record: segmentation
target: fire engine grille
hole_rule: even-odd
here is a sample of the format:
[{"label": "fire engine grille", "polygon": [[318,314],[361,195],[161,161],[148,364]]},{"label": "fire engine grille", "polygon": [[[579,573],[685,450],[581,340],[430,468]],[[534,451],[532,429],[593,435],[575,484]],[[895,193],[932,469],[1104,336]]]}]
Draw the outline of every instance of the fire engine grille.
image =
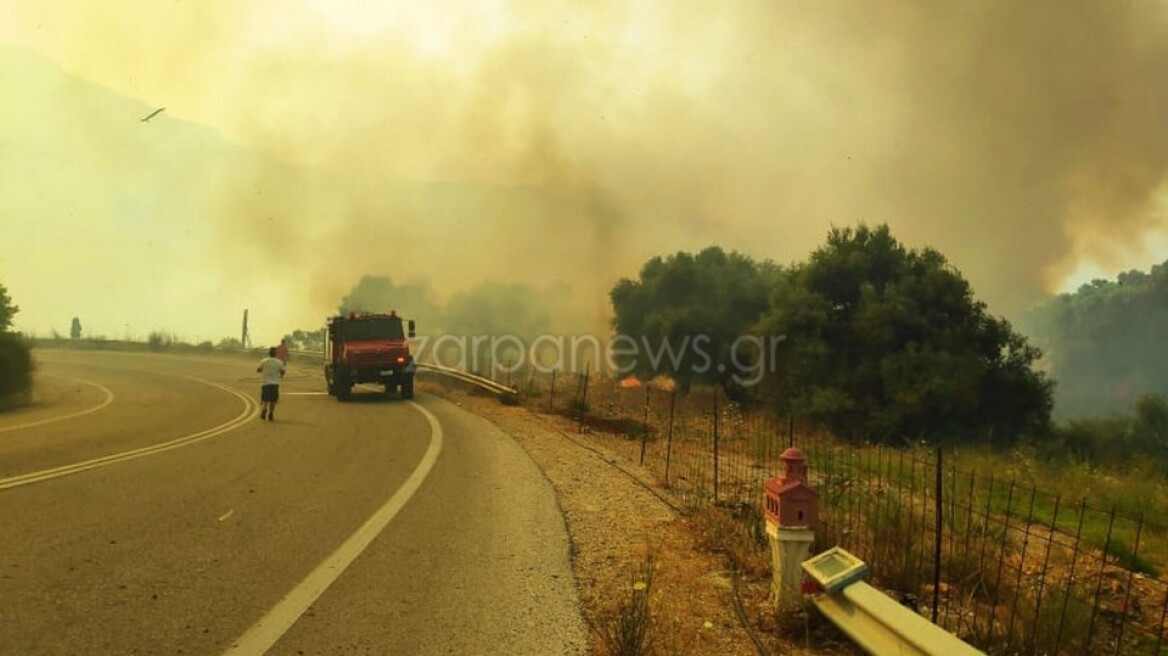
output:
[{"label": "fire engine grille", "polygon": [[353,354],[351,358],[351,362],[354,366],[361,367],[377,366],[389,364],[390,360],[388,353],[366,352]]}]

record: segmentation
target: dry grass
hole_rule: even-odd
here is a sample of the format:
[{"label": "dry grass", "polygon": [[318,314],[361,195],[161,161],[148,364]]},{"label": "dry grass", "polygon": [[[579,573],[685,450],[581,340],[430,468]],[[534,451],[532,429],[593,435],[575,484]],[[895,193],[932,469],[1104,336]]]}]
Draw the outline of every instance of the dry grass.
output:
[{"label": "dry grass", "polygon": [[643,656],[652,652],[653,626],[653,580],[655,567],[652,552],[648,552],[633,572],[625,588],[614,595],[612,605],[600,612],[600,619],[595,628],[600,638],[600,645],[609,656]]}]

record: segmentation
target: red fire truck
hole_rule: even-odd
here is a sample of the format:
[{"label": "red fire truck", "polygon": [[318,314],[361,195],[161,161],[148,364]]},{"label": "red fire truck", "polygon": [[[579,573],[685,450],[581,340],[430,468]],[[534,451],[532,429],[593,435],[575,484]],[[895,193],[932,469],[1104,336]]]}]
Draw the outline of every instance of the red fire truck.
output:
[{"label": "red fire truck", "polygon": [[375,383],[383,385],[387,395],[399,390],[403,399],[413,398],[414,375],[416,368],[410,350],[408,339],[415,336],[415,320],[403,321],[393,310],[386,314],[356,312],[330,317],[327,321],[324,358],[324,373],[329,394],[341,401],[350,400],[354,384]]}]

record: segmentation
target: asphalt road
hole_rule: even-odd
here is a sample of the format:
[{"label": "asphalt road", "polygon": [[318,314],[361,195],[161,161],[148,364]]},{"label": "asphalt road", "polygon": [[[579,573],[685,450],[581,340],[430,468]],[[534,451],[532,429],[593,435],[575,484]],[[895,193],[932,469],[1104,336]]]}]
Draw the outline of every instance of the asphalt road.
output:
[{"label": "asphalt road", "polygon": [[291,364],[275,422],[259,421],[256,363],[245,359],[49,349],[37,351],[38,382],[35,406],[0,415],[0,654],[583,654],[586,634],[570,569],[569,541],[553,489],[519,446],[486,421],[421,392],[413,403],[366,390],[344,405],[325,395],[318,371]]}]

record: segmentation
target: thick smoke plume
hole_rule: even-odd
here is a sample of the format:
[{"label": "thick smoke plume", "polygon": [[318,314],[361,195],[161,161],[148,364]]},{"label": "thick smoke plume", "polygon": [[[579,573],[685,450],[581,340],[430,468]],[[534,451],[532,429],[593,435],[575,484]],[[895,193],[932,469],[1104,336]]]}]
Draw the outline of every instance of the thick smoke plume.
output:
[{"label": "thick smoke plume", "polygon": [[[285,52],[251,61],[255,76],[272,81],[278,104],[308,130],[292,132],[285,123],[248,126],[247,133],[260,143],[340,176],[308,204],[324,211],[305,223],[324,229],[323,244],[297,244],[322,274],[349,252],[343,284],[357,272],[387,268],[374,244],[408,241],[413,252],[393,256],[415,274],[460,287],[486,276],[531,282],[564,277],[595,294],[650,255],[715,242],[781,261],[801,258],[833,224],[887,220],[906,241],[941,247],[1000,311],[1014,311],[1060,283],[1082,259],[1120,266],[1119,254],[1139,252],[1144,236],[1165,224],[1154,203],[1168,169],[1168,23],[1163,2],[1053,1],[956,5],[766,2],[713,5],[667,3],[635,10],[616,4],[568,14],[540,5],[513,9],[516,23],[506,37],[462,52],[456,44],[474,41],[474,22],[451,28],[452,55],[438,59],[404,49],[387,57],[382,40],[326,61],[307,51],[300,59]],[[412,192],[393,188],[392,180],[432,184]],[[452,266],[435,271],[435,257]]]},{"label": "thick smoke plume", "polygon": [[[1168,4],[1153,0],[927,2],[782,1],[601,3],[499,2],[403,5],[383,11],[305,0],[274,13],[244,12],[233,3],[201,4],[198,13],[104,14],[104,23],[78,21],[47,48],[75,69],[123,92],[168,98],[168,114],[213,125],[229,138],[266,153],[234,170],[234,183],[208,204],[219,235],[224,269],[243,277],[274,272],[303,294],[291,307],[289,322],[325,314],[365,273],[425,282],[447,297],[487,279],[545,286],[563,280],[603,326],[608,288],[651,256],[714,244],[780,263],[803,259],[833,225],[887,222],[906,245],[932,245],[948,255],[997,313],[1015,313],[1058,286],[1084,262],[1121,269],[1145,265],[1146,241],[1168,228],[1162,195],[1168,168]],[[151,55],[130,74],[115,65],[143,52]],[[31,21],[39,10],[25,7],[19,14]],[[179,28],[195,19],[209,29]]]}]

